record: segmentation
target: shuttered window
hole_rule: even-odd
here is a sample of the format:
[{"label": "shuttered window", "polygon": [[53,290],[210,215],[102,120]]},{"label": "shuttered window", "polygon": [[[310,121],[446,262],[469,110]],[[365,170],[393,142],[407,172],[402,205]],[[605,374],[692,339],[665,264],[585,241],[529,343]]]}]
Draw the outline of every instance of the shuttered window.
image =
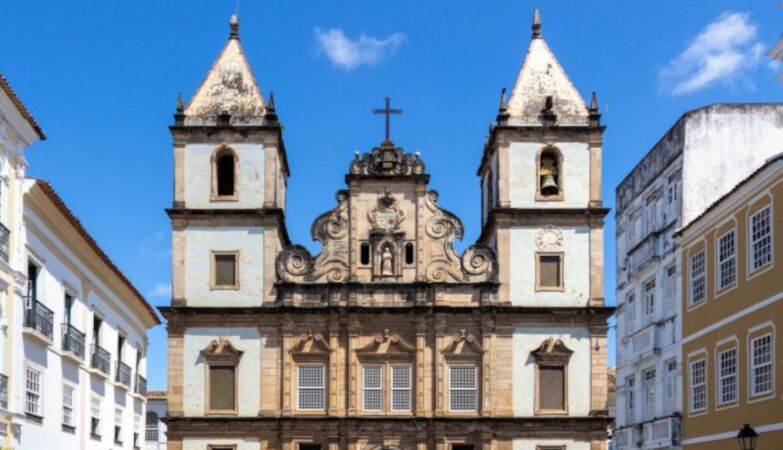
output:
[{"label": "shuttered window", "polygon": [[236,366],[213,365],[215,366],[209,366],[209,409],[215,411],[234,411],[236,407]]},{"label": "shuttered window", "polygon": [[538,276],[537,285],[539,289],[558,289],[562,288],[562,255],[543,254],[538,256]]},{"label": "shuttered window", "polygon": [[565,367],[561,366],[539,366],[538,370],[539,382],[539,389],[538,393],[539,409],[543,411],[565,411]]},{"label": "shuttered window", "polygon": [[222,253],[220,254],[214,254],[214,283],[215,287],[237,287],[237,253]]}]

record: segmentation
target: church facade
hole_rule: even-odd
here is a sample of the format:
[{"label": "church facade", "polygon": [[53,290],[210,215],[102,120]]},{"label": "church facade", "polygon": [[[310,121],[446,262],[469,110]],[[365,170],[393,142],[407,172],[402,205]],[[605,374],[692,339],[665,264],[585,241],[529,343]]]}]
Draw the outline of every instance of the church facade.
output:
[{"label": "church facade", "polygon": [[595,97],[586,105],[542,37],[536,11],[530,48],[511,95],[503,99],[480,158],[482,228],[479,240],[459,255],[452,244],[464,234],[460,219],[440,206],[423,159],[386,140],[368,151],[346,157],[346,186],[336,192],[335,203],[312,223],[312,237],[322,246],[317,256],[289,240],[285,224],[286,192],[289,172],[282,132],[272,96],[263,97],[240,45],[238,20],[232,17],[230,39],[188,105],[180,99],[171,129],[174,145],[174,199],[171,207],[173,275],[171,306],[160,309],[168,321],[168,449],[173,450],[302,450],[427,449],[606,450],[608,418],[606,319],[613,313],[603,299],[603,221],[607,212],[601,202],[601,151],[603,130]]}]

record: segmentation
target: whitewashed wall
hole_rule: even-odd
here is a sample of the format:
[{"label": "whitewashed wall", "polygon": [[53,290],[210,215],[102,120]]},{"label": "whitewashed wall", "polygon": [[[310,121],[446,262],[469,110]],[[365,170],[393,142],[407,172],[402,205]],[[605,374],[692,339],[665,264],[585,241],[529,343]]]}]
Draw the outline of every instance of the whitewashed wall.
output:
[{"label": "whitewashed wall", "polygon": [[201,416],[205,414],[206,401],[205,396],[206,366],[200,352],[214,340],[220,337],[228,339],[236,349],[243,352],[239,363],[237,380],[239,388],[238,403],[238,412],[240,416],[257,416],[260,406],[260,351],[264,342],[261,338],[257,328],[189,328],[184,334],[184,354],[183,352],[185,389],[188,394],[184,398],[184,412],[186,416]]},{"label": "whitewashed wall", "polygon": [[541,143],[518,142],[511,144],[509,151],[510,202],[512,208],[586,208],[589,202],[590,162],[589,144],[576,142],[567,142],[557,143],[557,147],[563,156],[562,167],[563,172],[560,177],[563,194],[563,201],[551,202],[536,202],[535,197],[537,186],[537,154],[543,147]]},{"label": "whitewashed wall", "polygon": [[[263,287],[264,265],[263,257],[264,245],[263,227],[190,227],[184,231],[185,237],[185,272],[186,276],[185,293],[189,306],[259,306],[263,301]],[[212,251],[235,251],[240,250],[239,259],[239,290],[210,290]]]},{"label": "whitewashed wall", "polygon": [[573,351],[568,368],[568,414],[572,416],[587,416],[590,411],[590,336],[587,328],[537,328],[521,327],[515,329],[513,339],[513,400],[514,416],[534,416],[535,394],[535,362],[531,352],[538,348],[545,340],[551,337],[562,341],[566,347]]},{"label": "whitewashed wall", "polygon": [[589,297],[589,269],[590,265],[589,228],[585,226],[577,227],[559,228],[563,235],[562,249],[563,253],[563,272],[564,290],[560,292],[535,292],[536,263],[535,259],[537,250],[536,240],[540,227],[525,227],[519,226],[511,229],[509,246],[511,250],[510,279],[510,292],[512,304],[520,306],[585,306]]},{"label": "whitewashed wall", "polygon": [[263,206],[264,188],[264,146],[260,144],[233,144],[229,146],[236,152],[238,159],[237,168],[237,187],[238,201],[209,201],[212,187],[212,157],[218,146],[211,144],[192,144],[186,146],[184,153],[185,157],[185,169],[184,173],[185,181],[184,195],[187,208],[259,208]]}]

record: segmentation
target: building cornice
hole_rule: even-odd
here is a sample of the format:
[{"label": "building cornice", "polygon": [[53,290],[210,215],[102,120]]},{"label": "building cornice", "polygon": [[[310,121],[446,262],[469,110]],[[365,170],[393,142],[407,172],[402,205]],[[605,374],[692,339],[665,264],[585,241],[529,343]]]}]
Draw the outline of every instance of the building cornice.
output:
[{"label": "building cornice", "polygon": [[283,210],[279,208],[249,208],[245,209],[223,208],[218,209],[196,208],[189,208],[176,205],[165,210],[172,222],[177,221],[181,221],[186,223],[209,220],[218,218],[221,219],[242,221],[254,223],[261,225],[267,224],[271,221],[276,225],[281,241],[285,246],[290,245],[290,240],[285,223],[285,214]]},{"label": "building cornice", "polygon": [[543,221],[547,223],[568,220],[576,220],[589,222],[595,220],[603,221],[606,215],[610,212],[610,208],[596,207],[588,207],[586,208],[495,208],[491,210],[477,242],[482,243],[486,243],[490,235],[495,231],[499,224],[506,223],[512,223],[516,225],[535,224],[541,224]]}]

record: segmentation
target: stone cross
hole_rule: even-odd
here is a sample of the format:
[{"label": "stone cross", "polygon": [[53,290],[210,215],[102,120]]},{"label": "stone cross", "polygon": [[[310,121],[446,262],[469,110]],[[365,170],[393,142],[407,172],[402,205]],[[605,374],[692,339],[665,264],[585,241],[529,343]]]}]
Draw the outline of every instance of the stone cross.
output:
[{"label": "stone cross", "polygon": [[399,115],[403,113],[402,109],[394,109],[390,108],[390,97],[385,97],[385,108],[381,109],[374,109],[373,112],[375,114],[385,114],[385,142],[390,142],[390,115],[395,114]]}]

